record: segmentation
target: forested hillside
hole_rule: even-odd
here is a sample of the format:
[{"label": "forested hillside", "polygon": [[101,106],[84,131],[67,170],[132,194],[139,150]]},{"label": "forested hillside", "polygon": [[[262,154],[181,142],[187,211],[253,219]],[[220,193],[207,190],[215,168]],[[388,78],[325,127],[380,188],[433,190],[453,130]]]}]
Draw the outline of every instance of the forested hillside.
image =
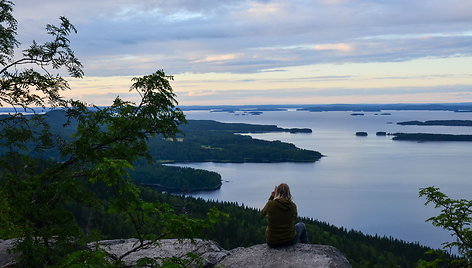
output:
[{"label": "forested hillside", "polygon": [[[300,218],[307,226],[310,243],[331,245],[339,249],[348,259],[354,267],[415,267],[419,259],[430,259],[425,253],[429,248],[413,243],[408,243],[392,238],[367,235],[360,232],[339,227],[312,219]],[[227,217],[221,217],[213,227],[206,229],[200,236],[216,241],[227,250],[241,246],[248,246],[265,242],[264,234],[266,222],[258,209],[250,208],[240,204],[229,202],[215,202],[192,198],[160,193],[148,188],[142,188],[142,198],[147,202],[168,203],[175,213],[197,218],[204,218],[210,209],[215,208],[227,214]],[[98,228],[103,235],[102,239],[131,237],[133,229],[130,222],[123,221],[124,217],[108,214],[104,212],[92,211],[83,208],[78,210],[81,214],[79,218],[88,220],[82,222],[83,228],[87,227],[91,229]],[[162,232],[157,225],[155,232]],[[104,226],[102,222],[109,222]],[[90,213],[94,216],[89,217]]]},{"label": "forested hillside", "polygon": [[[150,138],[148,142],[148,151],[152,158],[152,163],[142,159],[135,162],[131,174],[134,179],[140,182],[152,185],[158,188],[173,191],[189,191],[217,189],[221,186],[221,179],[219,175],[209,171],[186,168],[161,166],[162,163],[181,162],[306,162],[316,162],[322,156],[319,152],[301,149],[291,144],[278,141],[267,141],[255,139],[249,136],[236,134],[241,133],[288,132],[293,133],[310,132],[310,129],[286,129],[271,125],[258,125],[234,123],[223,123],[207,120],[190,120],[185,124],[181,125],[179,134],[172,138],[166,138],[160,134]],[[77,128],[77,121],[68,119],[64,111],[54,110],[45,114],[44,118],[50,126],[52,133],[66,140],[73,140],[73,134]],[[35,150],[33,141],[29,145],[32,156],[53,161],[63,161],[66,156],[61,156],[57,150],[53,149]],[[8,147],[0,147],[4,154]],[[8,118],[7,114],[0,117],[1,118]]]},{"label": "forested hillside", "polygon": [[[393,238],[366,235],[358,231],[337,227],[328,223],[306,218],[300,218],[307,226],[310,243],[331,245],[339,249],[348,259],[354,267],[416,267],[418,259],[427,259],[432,258],[424,253],[430,249],[415,243],[409,243]],[[250,208],[240,204],[229,202],[218,202],[206,201],[202,199],[186,198],[165,194],[157,193],[151,190],[143,190],[144,198],[148,200],[158,200],[162,202],[168,202],[176,211],[197,217],[203,217],[208,210],[213,207],[230,215],[218,221],[212,229],[206,231],[207,238],[214,240],[227,249],[243,246],[247,246],[265,242],[264,234],[267,223],[258,209]]]}]

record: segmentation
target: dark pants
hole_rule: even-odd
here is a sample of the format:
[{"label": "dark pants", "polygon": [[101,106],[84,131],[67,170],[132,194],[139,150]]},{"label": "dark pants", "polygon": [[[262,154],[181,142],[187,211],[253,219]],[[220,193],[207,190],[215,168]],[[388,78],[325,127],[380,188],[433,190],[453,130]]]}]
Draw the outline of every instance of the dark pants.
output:
[{"label": "dark pants", "polygon": [[294,244],[299,243],[308,243],[308,237],[306,229],[305,224],[301,222],[300,222],[295,225],[296,233],[296,235],[294,240]]},{"label": "dark pants", "polygon": [[295,238],[291,241],[282,244],[276,245],[272,245],[268,243],[267,243],[270,247],[275,248],[285,247],[297,244],[298,243],[308,243],[308,237],[306,229],[305,224],[301,222],[300,222],[295,225],[296,234]]}]

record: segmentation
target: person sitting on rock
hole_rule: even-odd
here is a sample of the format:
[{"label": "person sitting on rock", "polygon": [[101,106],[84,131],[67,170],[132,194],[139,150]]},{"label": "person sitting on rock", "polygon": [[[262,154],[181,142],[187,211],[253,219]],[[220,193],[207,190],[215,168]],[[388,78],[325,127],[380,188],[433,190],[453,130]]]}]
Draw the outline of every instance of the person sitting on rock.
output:
[{"label": "person sitting on rock", "polygon": [[271,247],[280,247],[292,245],[300,242],[304,244],[308,242],[307,232],[304,223],[300,222],[295,224],[297,216],[297,208],[295,203],[293,202],[289,187],[287,184],[283,183],[278,186],[276,186],[273,192],[272,192],[268,201],[262,210],[263,216],[268,218],[268,225],[266,229],[265,236],[267,244]]}]

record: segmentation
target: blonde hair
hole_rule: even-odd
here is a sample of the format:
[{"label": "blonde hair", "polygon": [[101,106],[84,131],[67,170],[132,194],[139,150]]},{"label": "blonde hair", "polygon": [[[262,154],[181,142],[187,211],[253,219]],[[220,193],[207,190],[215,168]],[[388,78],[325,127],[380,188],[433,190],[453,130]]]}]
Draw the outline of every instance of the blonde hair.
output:
[{"label": "blonde hair", "polygon": [[292,199],[292,196],[290,192],[289,186],[285,183],[281,183],[277,188],[274,199],[283,198],[290,200]]}]

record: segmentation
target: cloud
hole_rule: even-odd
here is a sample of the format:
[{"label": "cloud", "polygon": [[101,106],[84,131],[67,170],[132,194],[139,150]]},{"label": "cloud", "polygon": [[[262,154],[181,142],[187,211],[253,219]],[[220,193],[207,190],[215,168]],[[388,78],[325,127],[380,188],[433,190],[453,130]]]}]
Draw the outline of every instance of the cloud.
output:
[{"label": "cloud", "polygon": [[[63,0],[21,0],[16,2],[14,13],[19,22],[19,38],[26,47],[34,39],[41,42],[46,40],[44,26],[48,23],[58,23],[58,17],[65,14],[78,29],[78,35],[71,36],[72,47],[84,65],[86,76],[114,77],[144,75],[162,68],[172,74],[197,73],[222,74],[268,74],[277,71],[281,82],[288,81],[286,69],[325,64],[334,64],[400,62],[408,63],[417,59],[436,58],[464,58],[472,56],[472,32],[472,0],[414,0],[381,1],[375,0],[224,0],[176,0],[170,1],[100,0],[67,1]],[[324,73],[321,77],[335,77],[331,80],[349,80],[354,74]],[[187,97],[209,97],[209,91],[198,91],[206,87],[202,86],[192,92],[189,88]],[[305,80],[314,82],[322,80],[315,75],[304,73]],[[252,80],[244,77],[232,81]],[[220,89],[212,88],[215,92]]]},{"label": "cloud", "polygon": [[334,5],[343,4],[348,2],[351,0],[320,0],[321,3],[329,5]]},{"label": "cloud", "polygon": [[72,98],[81,100],[88,104],[92,104],[100,106],[106,106],[111,105],[114,99],[118,97],[124,100],[134,102],[135,104],[139,104],[140,98],[138,94],[128,93],[120,93],[120,94],[112,92],[107,92],[109,93],[92,93],[76,95],[71,96]]},{"label": "cloud", "polygon": [[215,93],[215,91],[211,90],[191,90],[193,91],[184,92],[180,93],[186,95],[184,96],[195,97],[204,97],[212,95],[216,94]]},{"label": "cloud", "polygon": [[192,61],[195,63],[210,62],[217,62],[233,60],[238,58],[239,57],[238,54],[224,54],[222,55],[216,55],[208,56],[202,59]]},{"label": "cloud", "polygon": [[228,90],[206,95],[192,95],[178,94],[181,105],[205,105],[209,103],[221,104],[221,103],[237,105],[246,104],[306,104],[329,103],[380,103],[403,102],[463,102],[465,97],[471,98],[471,93],[472,85],[453,85],[455,86],[421,87],[401,87],[379,88],[374,87],[370,88],[357,89],[347,88],[309,88],[266,90]]},{"label": "cloud", "polygon": [[336,44],[321,44],[313,46],[313,49],[316,50],[322,51],[325,50],[331,50],[345,52],[349,52],[354,50],[353,46],[345,43],[338,43]]},{"label": "cloud", "polygon": [[272,19],[275,17],[273,16],[278,16],[285,15],[284,12],[285,9],[283,4],[279,2],[268,2],[264,3],[258,2],[252,2],[245,11],[246,15],[251,18],[255,20],[268,19]]},{"label": "cloud", "polygon": [[[79,2],[52,0],[37,1],[25,0],[16,4],[15,11],[20,21],[20,31],[25,44],[34,39],[41,39],[44,34],[43,25],[53,22],[61,15],[67,15],[79,30],[79,35],[72,37],[73,47],[86,66],[88,75],[130,75],[147,73],[157,68],[164,68],[174,73],[193,72],[226,72],[245,73],[318,63],[378,62],[389,61],[401,61],[426,57],[445,57],[472,54],[469,48],[472,41],[470,26],[472,22],[472,1],[462,0],[453,0],[447,3],[439,1],[388,1],[296,0],[288,2],[279,0],[243,1],[230,0],[226,1],[209,0],[195,1],[186,0],[160,1],[105,0],[101,1],[84,0]],[[123,61],[124,55],[130,59]],[[132,57],[139,60],[133,63]],[[272,48],[265,51],[260,48]]]}]

